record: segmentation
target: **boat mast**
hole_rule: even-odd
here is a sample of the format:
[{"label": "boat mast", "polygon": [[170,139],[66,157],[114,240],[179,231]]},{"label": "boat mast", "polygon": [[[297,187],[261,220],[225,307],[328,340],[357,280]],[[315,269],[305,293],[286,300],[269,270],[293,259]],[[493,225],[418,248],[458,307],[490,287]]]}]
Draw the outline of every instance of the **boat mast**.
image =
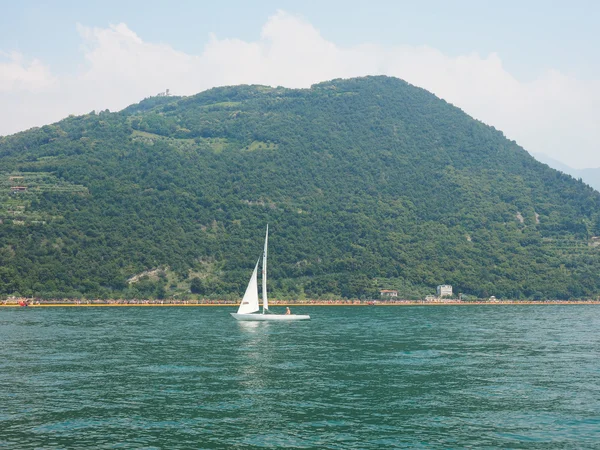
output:
[{"label": "boat mast", "polygon": [[268,224],[267,224],[265,241],[263,257],[262,280],[262,286],[263,308],[263,314],[268,310],[267,289],[267,256],[268,234]]}]

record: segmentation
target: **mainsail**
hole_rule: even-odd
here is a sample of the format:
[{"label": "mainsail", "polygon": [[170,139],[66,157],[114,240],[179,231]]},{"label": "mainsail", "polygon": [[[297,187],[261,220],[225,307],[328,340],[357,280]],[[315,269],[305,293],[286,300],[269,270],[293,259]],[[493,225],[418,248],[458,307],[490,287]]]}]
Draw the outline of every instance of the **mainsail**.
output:
[{"label": "mainsail", "polygon": [[267,255],[268,233],[268,223],[267,225],[266,234],[264,248],[263,258],[262,279],[262,288],[263,310],[263,314],[268,310],[267,287]]},{"label": "mainsail", "polygon": [[259,304],[257,282],[257,272],[260,259],[257,262],[249,283],[239,308],[237,312],[239,314],[249,314],[255,312],[259,310]]}]

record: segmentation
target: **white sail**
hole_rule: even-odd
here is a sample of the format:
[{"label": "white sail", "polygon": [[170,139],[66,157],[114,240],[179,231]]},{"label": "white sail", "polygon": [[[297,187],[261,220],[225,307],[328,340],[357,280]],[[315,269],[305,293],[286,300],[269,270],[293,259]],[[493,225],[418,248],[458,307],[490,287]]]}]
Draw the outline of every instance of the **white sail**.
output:
[{"label": "white sail", "polygon": [[264,248],[263,258],[262,281],[262,290],[263,310],[263,314],[268,310],[267,287],[267,257],[268,235],[268,223],[267,225],[266,234]]},{"label": "white sail", "polygon": [[258,289],[257,284],[257,272],[259,261],[257,262],[254,270],[239,308],[237,312],[239,314],[249,314],[258,311],[259,309]]},{"label": "white sail", "polygon": [[310,320],[310,316],[308,315],[284,314],[265,314],[268,310],[267,285],[267,259],[268,237],[268,224],[267,226],[263,257],[262,280],[262,290],[263,310],[263,314],[251,314],[259,310],[259,303],[257,283],[257,272],[260,259],[258,260],[240,306],[237,313],[230,313],[237,321],[287,321]]}]

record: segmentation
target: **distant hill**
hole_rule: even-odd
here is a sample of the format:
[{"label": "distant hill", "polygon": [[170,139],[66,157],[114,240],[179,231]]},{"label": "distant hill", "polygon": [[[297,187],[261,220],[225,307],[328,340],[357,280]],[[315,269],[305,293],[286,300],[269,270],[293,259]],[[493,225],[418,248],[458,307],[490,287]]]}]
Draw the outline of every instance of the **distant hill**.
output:
[{"label": "distant hill", "polygon": [[0,138],[0,293],[44,296],[155,297],[195,295],[238,299],[261,252],[264,229],[268,222],[271,230],[270,291],[279,298],[377,297],[379,288],[398,289],[402,297],[417,298],[434,292],[437,284],[453,284],[454,291],[480,297],[558,299],[597,296],[600,292],[600,257],[595,237],[599,235],[600,194],[584,184],[535,160],[513,141],[428,92],[393,77],[370,77],[324,82],[305,89],[236,86],[212,89],[191,97],[153,97],[116,113],[102,112],[67,118],[58,123]]},{"label": "distant hill", "polygon": [[558,170],[564,173],[572,176],[577,179],[581,178],[582,181],[595,189],[595,190],[600,191],[600,168],[595,168],[575,169],[564,164],[544,154],[536,153],[531,154],[539,161],[544,163],[556,170]]}]

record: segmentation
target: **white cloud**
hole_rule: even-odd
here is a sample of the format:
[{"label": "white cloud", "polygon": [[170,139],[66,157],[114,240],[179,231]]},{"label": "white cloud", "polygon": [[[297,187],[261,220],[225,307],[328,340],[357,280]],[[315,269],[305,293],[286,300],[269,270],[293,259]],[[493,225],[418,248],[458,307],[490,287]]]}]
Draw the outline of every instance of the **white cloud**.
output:
[{"label": "white cloud", "polygon": [[28,62],[20,52],[13,52],[7,53],[0,51],[0,93],[5,92],[14,92],[25,91],[38,92],[52,87],[56,80],[51,74],[48,68],[42,64],[39,60],[35,59]]},{"label": "white cloud", "polygon": [[513,77],[503,66],[500,56],[494,53],[484,56],[473,54],[451,57],[427,46],[386,47],[367,44],[345,48],[328,41],[309,23],[280,10],[265,22],[259,40],[252,42],[211,36],[201,54],[191,55],[176,50],[168,45],[145,42],[124,24],[112,25],[107,28],[92,28],[76,25],[82,40],[83,62],[78,72],[69,76],[55,77],[39,60],[28,61],[20,54],[0,54],[0,135],[58,120],[71,113],[79,114],[95,109],[117,110],[168,88],[176,94],[189,95],[215,86],[248,83],[302,87],[333,78],[378,74],[396,76],[430,91],[463,109],[469,114],[504,131],[506,135],[532,152],[543,153],[575,167],[600,166],[600,155],[597,144],[600,140],[600,80],[584,81],[553,71],[544,72],[535,81],[523,82]]}]

